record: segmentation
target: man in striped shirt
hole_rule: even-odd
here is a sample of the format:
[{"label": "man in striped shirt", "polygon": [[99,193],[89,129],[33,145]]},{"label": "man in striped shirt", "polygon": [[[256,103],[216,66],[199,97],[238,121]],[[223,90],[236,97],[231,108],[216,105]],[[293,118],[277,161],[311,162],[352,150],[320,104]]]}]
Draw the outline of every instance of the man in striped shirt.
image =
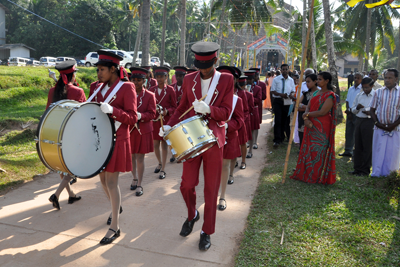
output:
[{"label": "man in striped shirt", "polygon": [[388,69],[384,75],[384,80],[385,86],[376,90],[370,104],[371,109],[370,110],[371,116],[375,124],[373,137],[372,160],[372,177],[387,176],[392,171],[398,170],[400,165],[400,87],[398,86],[399,76],[399,71],[395,69]]}]

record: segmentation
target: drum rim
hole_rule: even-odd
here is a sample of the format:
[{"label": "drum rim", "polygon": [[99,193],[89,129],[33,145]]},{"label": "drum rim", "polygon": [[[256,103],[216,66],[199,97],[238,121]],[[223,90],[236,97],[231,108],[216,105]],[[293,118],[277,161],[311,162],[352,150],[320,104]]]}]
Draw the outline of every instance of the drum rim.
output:
[{"label": "drum rim", "polygon": [[[218,139],[215,137],[214,137],[210,139],[202,142],[191,148],[187,150],[180,155],[176,158],[178,163],[183,162],[189,159],[191,159],[203,153],[217,143]],[[197,153],[190,157],[186,159],[183,159],[181,158],[187,155],[200,148],[202,147],[202,146],[213,143],[215,143],[214,144],[205,150],[200,153]]]},{"label": "drum rim", "polygon": [[[91,178],[97,175],[103,171],[106,167],[109,162],[110,161],[114,151],[116,142],[116,134],[114,121],[107,115],[108,118],[110,122],[112,130],[112,137],[113,135],[110,151],[106,159],[99,169],[97,170],[92,174],[85,176],[78,176],[72,173],[66,165],[65,164],[66,167],[73,176],[78,177],[84,179]],[[84,102],[79,106],[81,106],[89,104],[94,104],[98,106],[102,105],[101,104],[96,102]],[[64,127],[72,115],[74,113],[71,113],[71,114],[62,126],[64,130]],[[60,149],[61,151],[61,155],[64,161],[64,158],[62,150],[62,145]],[[61,140],[63,139],[62,137]]]},{"label": "drum rim", "polygon": [[197,115],[193,116],[182,121],[171,127],[171,129],[170,129],[166,132],[164,136],[164,140],[166,140],[168,135],[173,131],[184,124],[195,120],[197,119],[201,119],[204,117],[201,115]]},{"label": "drum rim", "polygon": [[[39,158],[45,166],[46,167],[52,171],[57,172],[61,172],[57,170],[56,170],[50,166],[44,158],[40,144],[40,135],[44,120],[46,119],[51,110],[53,110],[57,105],[55,104],[69,101],[70,102],[74,102],[79,103],[78,101],[66,99],[65,99],[55,102],[50,104],[50,105],[45,111],[39,121],[38,126],[36,130],[36,136],[38,140],[36,143],[36,148]],[[74,174],[68,173],[72,175]],[[66,168],[67,170],[69,169],[67,168]]]}]

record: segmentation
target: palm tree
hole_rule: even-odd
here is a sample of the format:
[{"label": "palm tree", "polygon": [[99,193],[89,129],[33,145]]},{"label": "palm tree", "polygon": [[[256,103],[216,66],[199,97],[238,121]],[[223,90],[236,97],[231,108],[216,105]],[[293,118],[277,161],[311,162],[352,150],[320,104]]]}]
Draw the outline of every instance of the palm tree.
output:
[{"label": "palm tree", "polygon": [[[135,43],[134,54],[133,59],[132,66],[136,66],[136,61],[138,54],[142,37],[143,20],[143,16],[141,15],[139,17],[139,19],[140,17],[138,30]],[[139,10],[139,14],[140,14],[142,14],[143,10],[143,6],[141,3]]]},{"label": "palm tree", "polygon": [[164,65],[165,47],[166,22],[167,12],[167,8],[168,0],[164,0],[162,24],[162,33],[161,46],[160,61],[160,66],[162,66]]},{"label": "palm tree", "polygon": [[142,59],[142,65],[149,65],[150,58],[149,58],[150,38],[150,0],[143,0],[143,27],[143,37],[142,35],[143,40]]},{"label": "palm tree", "polygon": [[186,27],[186,0],[182,0],[181,3],[181,14],[180,19],[181,23],[180,42],[180,54],[179,56],[180,60],[179,65],[184,66],[186,65],[185,57],[185,53]]}]

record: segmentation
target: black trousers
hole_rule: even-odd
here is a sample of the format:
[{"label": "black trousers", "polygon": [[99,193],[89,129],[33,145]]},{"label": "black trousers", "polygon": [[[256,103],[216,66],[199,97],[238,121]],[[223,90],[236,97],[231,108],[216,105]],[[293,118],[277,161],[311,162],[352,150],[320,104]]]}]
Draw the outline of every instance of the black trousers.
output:
[{"label": "black trousers", "polygon": [[[288,137],[289,137],[290,132],[289,125],[290,117],[288,117],[289,108],[288,104],[286,107],[283,103],[283,99],[279,98],[274,98],[273,102],[272,104],[275,115],[274,120],[275,120],[274,127],[274,142],[279,143],[283,142],[285,139],[285,131]],[[286,132],[289,131],[289,133]]]},{"label": "black trousers", "polygon": [[361,173],[366,174],[370,174],[370,170],[372,166],[372,155],[373,135],[374,121],[370,118],[361,118],[357,117],[355,125],[355,148],[353,154],[354,170]]},{"label": "black trousers", "polygon": [[352,85],[353,87],[353,81],[348,81],[348,90]]}]

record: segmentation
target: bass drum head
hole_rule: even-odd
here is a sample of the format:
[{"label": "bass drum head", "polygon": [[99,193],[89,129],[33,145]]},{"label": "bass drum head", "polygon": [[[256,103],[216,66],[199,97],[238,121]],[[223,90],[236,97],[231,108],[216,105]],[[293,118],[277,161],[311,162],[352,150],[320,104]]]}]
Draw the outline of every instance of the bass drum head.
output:
[{"label": "bass drum head", "polygon": [[76,111],[72,113],[65,125],[62,136],[62,156],[67,167],[72,174],[80,178],[90,178],[101,172],[105,167],[111,158],[114,149],[115,141],[115,126],[111,119],[104,113],[101,110],[98,103],[83,103]]}]

